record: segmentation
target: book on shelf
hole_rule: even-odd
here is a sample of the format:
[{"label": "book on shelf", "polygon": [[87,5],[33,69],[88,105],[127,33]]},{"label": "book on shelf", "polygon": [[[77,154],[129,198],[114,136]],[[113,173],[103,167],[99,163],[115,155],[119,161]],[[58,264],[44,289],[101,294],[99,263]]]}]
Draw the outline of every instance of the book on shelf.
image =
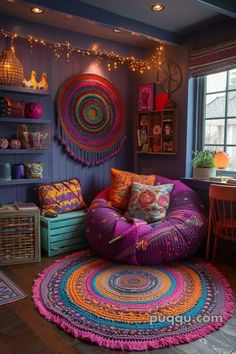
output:
[{"label": "book on shelf", "polygon": [[19,202],[15,202],[15,205],[18,210],[33,209],[38,209],[38,207],[33,203],[27,203]]}]

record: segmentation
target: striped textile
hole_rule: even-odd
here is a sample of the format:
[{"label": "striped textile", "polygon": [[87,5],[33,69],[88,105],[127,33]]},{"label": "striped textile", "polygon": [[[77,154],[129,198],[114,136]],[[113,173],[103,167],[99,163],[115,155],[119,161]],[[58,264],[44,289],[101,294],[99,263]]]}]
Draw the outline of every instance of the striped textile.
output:
[{"label": "striped textile", "polygon": [[232,41],[223,42],[204,48],[196,49],[191,51],[190,55],[189,66],[189,70],[192,76],[194,77],[206,75],[232,69],[236,67],[236,40],[230,40]]}]

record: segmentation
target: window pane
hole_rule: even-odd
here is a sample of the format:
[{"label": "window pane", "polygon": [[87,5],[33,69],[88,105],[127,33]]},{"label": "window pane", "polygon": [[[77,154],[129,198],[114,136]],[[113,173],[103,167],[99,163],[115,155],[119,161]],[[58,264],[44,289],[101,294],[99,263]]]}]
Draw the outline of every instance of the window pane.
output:
[{"label": "window pane", "polygon": [[229,92],[228,95],[227,114],[227,116],[236,116],[236,91],[231,91],[233,92]]},{"label": "window pane", "polygon": [[230,70],[229,73],[229,79],[228,88],[229,90],[234,89],[236,89],[236,69],[232,69],[234,70]]},{"label": "window pane", "polygon": [[203,150],[206,150],[217,151],[215,152],[219,151],[223,151],[224,150],[224,146],[222,145],[217,146],[213,146],[205,144]]},{"label": "window pane", "polygon": [[236,146],[236,118],[232,119],[227,119],[227,144],[235,144]]},{"label": "window pane", "polygon": [[226,76],[227,72],[223,72],[221,73],[209,75],[206,78],[207,85],[207,89],[206,91],[207,93],[212,92],[225,91],[226,89]]},{"label": "window pane", "polygon": [[204,144],[223,144],[224,142],[224,119],[216,119],[212,120],[206,120],[205,123],[205,140]]},{"label": "window pane", "polygon": [[206,96],[205,117],[208,118],[220,117],[224,117],[225,115],[225,93],[220,93],[222,94],[212,94],[206,95]]},{"label": "window pane", "polygon": [[236,170],[236,147],[228,147],[227,146],[226,151],[228,154],[230,158],[230,162],[228,168],[233,169],[231,170]]}]

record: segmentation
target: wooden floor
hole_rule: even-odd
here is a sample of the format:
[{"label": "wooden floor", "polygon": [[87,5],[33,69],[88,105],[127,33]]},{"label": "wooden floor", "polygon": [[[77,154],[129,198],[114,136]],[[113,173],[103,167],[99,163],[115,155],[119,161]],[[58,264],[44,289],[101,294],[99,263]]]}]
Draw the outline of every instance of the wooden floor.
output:
[{"label": "wooden floor", "polygon": [[[28,294],[27,298],[8,305],[4,305],[0,307],[0,354],[7,354],[70,354],[78,353],[83,354],[108,354],[129,353],[113,350],[107,350],[94,345],[82,342],[61,330],[55,325],[47,321],[35,310],[31,297],[31,292],[32,282],[36,275],[53,262],[56,258],[48,258],[44,257],[40,263],[9,266],[1,267],[1,269],[19,287]],[[231,354],[236,354],[236,313],[233,317],[223,328],[204,338],[191,343],[168,348],[138,353],[165,354]],[[219,260],[217,264],[218,269],[227,277],[234,291],[234,296],[236,299],[236,266],[235,262],[231,261],[236,256],[231,254],[224,259]]]}]

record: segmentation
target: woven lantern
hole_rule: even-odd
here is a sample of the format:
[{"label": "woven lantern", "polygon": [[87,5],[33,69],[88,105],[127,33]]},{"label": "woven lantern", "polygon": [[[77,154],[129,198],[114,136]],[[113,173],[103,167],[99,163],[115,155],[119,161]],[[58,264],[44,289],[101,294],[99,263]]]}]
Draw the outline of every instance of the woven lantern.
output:
[{"label": "woven lantern", "polygon": [[24,77],[23,68],[21,63],[17,57],[16,57],[14,48],[12,44],[5,50],[3,50],[0,56],[0,84],[3,85],[18,86],[22,86],[22,82]]}]

